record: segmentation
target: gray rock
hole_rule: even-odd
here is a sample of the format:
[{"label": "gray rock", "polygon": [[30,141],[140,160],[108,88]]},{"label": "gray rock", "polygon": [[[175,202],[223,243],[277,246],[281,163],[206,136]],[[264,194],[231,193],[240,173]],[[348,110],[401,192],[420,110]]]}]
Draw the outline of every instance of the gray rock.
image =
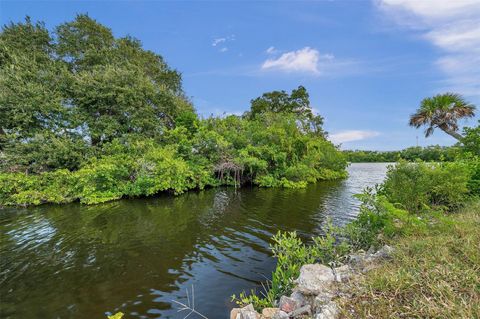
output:
[{"label": "gray rock", "polygon": [[305,295],[318,295],[323,291],[328,290],[331,283],[335,281],[335,277],[333,273],[332,269],[324,265],[318,264],[308,264],[301,267],[300,271],[300,275],[296,281],[295,281],[297,285],[294,291],[298,291]]},{"label": "gray rock", "polygon": [[276,312],[272,318],[273,319],[288,319],[289,317],[289,315],[285,312],[281,310],[277,312]]},{"label": "gray rock", "polygon": [[306,305],[304,306],[299,308],[293,311],[288,314],[290,318],[291,317],[294,318],[301,315],[307,315],[311,316],[311,307],[310,305]]},{"label": "gray rock", "polygon": [[314,318],[317,319],[334,319],[338,318],[339,310],[335,302],[332,301],[327,304],[321,308],[319,312],[317,312]]},{"label": "gray rock", "polygon": [[367,250],[366,254],[368,255],[371,255],[375,253],[375,248],[374,246],[369,246],[371,247]]},{"label": "gray rock", "polygon": [[345,282],[349,280],[353,275],[353,269],[348,265],[344,265],[333,269],[333,272],[335,276],[335,280],[338,282]]},{"label": "gray rock", "polygon": [[289,313],[295,310],[301,306],[299,302],[293,298],[285,296],[283,296],[280,298],[279,305],[280,310],[285,311],[283,312]]},{"label": "gray rock", "polygon": [[326,291],[316,296],[313,302],[313,306],[314,310],[318,312],[319,311],[326,305],[329,304],[334,297],[335,296],[332,292]]},{"label": "gray rock", "polygon": [[348,259],[349,263],[353,266],[358,266],[364,263],[368,257],[368,256],[365,252],[361,251],[360,251],[355,254],[353,254],[349,255]]},{"label": "gray rock", "polygon": [[[260,316],[255,310],[252,304],[250,304],[240,309],[236,308],[234,308],[239,310],[236,313],[235,319],[256,319],[260,318]],[[233,309],[231,313],[231,317],[232,319],[232,315]]]},{"label": "gray rock", "polygon": [[390,246],[386,245],[385,244],[382,248],[372,255],[376,259],[387,259],[392,257],[394,250],[394,248]]},{"label": "gray rock", "polygon": [[304,295],[300,292],[299,291],[295,291],[291,294],[290,298],[295,300],[297,303],[299,307],[301,307],[307,304],[308,302]]}]

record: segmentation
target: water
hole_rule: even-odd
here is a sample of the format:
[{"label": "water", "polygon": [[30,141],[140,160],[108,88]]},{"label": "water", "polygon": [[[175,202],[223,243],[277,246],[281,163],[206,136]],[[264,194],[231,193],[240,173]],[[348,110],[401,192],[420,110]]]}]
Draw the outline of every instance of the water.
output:
[{"label": "water", "polygon": [[78,204],[41,206],[27,209],[7,209],[0,211],[0,318],[106,318],[106,314],[122,311],[127,315],[123,318],[184,318],[187,313],[177,313],[178,307],[172,301],[186,302],[186,289],[194,288],[196,309],[210,318],[227,318],[231,305],[229,295],[253,288],[261,289],[259,283],[271,274],[275,264],[268,247],[270,238],[277,230],[295,230],[306,238],[319,233],[322,223],[330,216],[336,224],[345,224],[357,214],[359,202],[351,196],[366,187],[381,182],[385,174],[387,164],[354,164],[349,167],[350,178],[342,181],[321,182],[300,190],[245,188],[238,190],[227,188],[212,189],[201,192],[192,192],[176,197],[165,195],[147,199],[122,200],[95,206],[83,206]]}]

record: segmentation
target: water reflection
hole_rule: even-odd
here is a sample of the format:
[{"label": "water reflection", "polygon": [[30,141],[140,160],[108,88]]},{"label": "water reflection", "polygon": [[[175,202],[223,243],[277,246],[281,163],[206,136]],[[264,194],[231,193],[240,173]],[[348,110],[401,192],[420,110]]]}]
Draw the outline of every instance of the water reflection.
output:
[{"label": "water reflection", "polygon": [[343,224],[355,215],[359,203],[350,196],[365,187],[381,181],[385,173],[385,165],[373,164],[356,164],[349,167],[350,177],[345,181],[319,183],[300,190],[244,188],[239,190],[229,189],[213,189],[197,193],[192,192],[177,197],[163,196],[139,200],[125,200],[94,206],[82,206],[78,204],[42,206],[30,209],[10,209],[0,212],[0,297],[0,318],[103,318],[106,312],[122,311],[130,318],[183,318],[172,305],[172,300],[186,302],[186,289],[195,286],[196,308],[210,318],[226,317],[230,306],[229,296],[242,290],[254,288],[270,274],[274,266],[268,247],[270,237],[278,230],[296,230],[305,237],[316,235],[328,215],[338,224]]}]

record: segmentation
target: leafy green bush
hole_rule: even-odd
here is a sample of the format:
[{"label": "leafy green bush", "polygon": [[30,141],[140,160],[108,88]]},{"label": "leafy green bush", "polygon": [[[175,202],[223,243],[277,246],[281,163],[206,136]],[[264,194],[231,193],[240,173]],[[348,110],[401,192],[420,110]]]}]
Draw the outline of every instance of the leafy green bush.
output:
[{"label": "leafy green bush", "polygon": [[[165,131],[160,139],[148,138],[135,134],[126,135],[91,149],[89,155],[82,159],[79,169],[56,174],[57,170],[43,172],[33,175],[18,172],[14,173],[2,173],[3,179],[18,180],[13,187],[6,185],[0,189],[0,205],[36,205],[48,202],[60,203],[77,200],[86,204],[94,204],[124,197],[147,196],[166,191],[180,194],[191,189],[201,189],[210,186],[250,183],[265,187],[302,188],[318,180],[331,180],[345,177],[346,162],[343,156],[333,145],[321,136],[304,133],[296,123],[295,116],[291,114],[286,115],[265,113],[252,120],[235,116],[194,121],[194,129],[190,130],[182,126]],[[51,188],[47,189],[42,183],[46,178],[51,185],[62,184],[61,191]],[[69,177],[68,182],[62,181],[66,173]],[[236,131],[232,131],[231,126],[236,127]]]},{"label": "leafy green bush", "polygon": [[471,171],[467,164],[463,162],[433,163],[426,163],[422,162],[410,163],[401,160],[398,164],[389,168],[386,179],[381,188],[380,193],[386,196],[389,201],[409,211],[416,213],[430,207],[439,207],[443,206],[449,209],[453,209],[461,205],[468,192],[468,183],[471,177]]}]

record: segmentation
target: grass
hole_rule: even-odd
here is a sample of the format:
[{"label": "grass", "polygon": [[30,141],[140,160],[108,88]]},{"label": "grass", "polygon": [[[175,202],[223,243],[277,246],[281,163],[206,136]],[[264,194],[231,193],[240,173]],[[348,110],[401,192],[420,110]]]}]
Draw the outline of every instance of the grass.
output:
[{"label": "grass", "polygon": [[433,219],[429,227],[396,240],[393,244],[397,249],[393,260],[386,262],[362,278],[355,289],[353,298],[343,303],[342,318],[463,318],[467,319],[480,318],[480,200],[476,200],[457,213],[442,217],[438,216]]}]

